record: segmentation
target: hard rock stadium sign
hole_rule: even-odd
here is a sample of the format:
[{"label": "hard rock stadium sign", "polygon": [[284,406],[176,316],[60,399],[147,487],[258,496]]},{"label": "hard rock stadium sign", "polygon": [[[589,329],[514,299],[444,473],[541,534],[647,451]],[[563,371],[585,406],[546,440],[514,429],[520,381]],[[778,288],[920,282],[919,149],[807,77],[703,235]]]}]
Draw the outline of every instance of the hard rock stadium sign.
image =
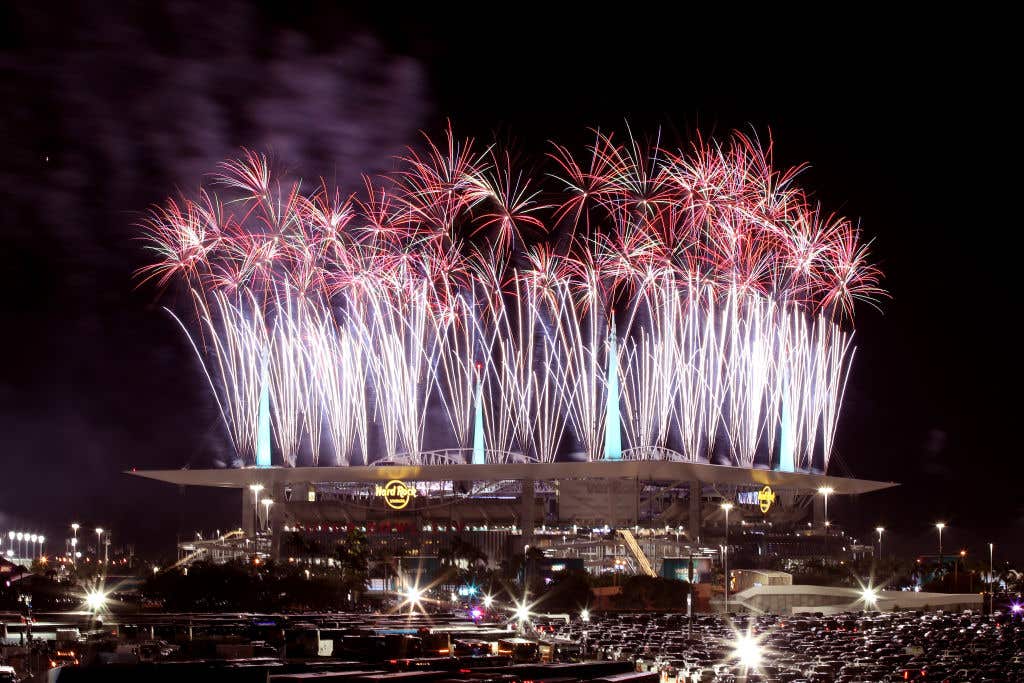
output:
[{"label": "hard rock stadium sign", "polygon": [[776,500],[776,494],[769,485],[765,485],[760,491],[747,491],[738,493],[738,500],[739,504],[757,505],[763,514],[767,514]]},{"label": "hard rock stadium sign", "polygon": [[383,499],[386,504],[391,508],[395,510],[401,510],[405,508],[411,499],[415,497],[417,493],[416,489],[399,480],[392,480],[383,485],[376,485],[374,492],[375,496]]}]

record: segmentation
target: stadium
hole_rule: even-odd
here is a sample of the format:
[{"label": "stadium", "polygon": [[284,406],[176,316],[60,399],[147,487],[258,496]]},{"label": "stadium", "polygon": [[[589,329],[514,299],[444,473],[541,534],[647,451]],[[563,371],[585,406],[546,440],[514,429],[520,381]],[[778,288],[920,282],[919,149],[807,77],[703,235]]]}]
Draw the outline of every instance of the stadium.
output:
[{"label": "stadium", "polygon": [[[154,208],[142,231],[156,261],[140,270],[140,279],[180,292],[174,317],[196,352],[237,460],[229,468],[138,472],[134,474],[178,485],[228,487],[241,491],[241,533],[189,545],[196,555],[230,556],[241,549],[283,561],[289,533],[330,548],[356,527],[382,552],[431,558],[468,544],[492,565],[537,547],[557,564],[671,575],[679,558],[712,557],[731,523],[761,535],[757,553],[829,553],[828,497],[873,492],[895,484],[827,475],[853,355],[853,304],[885,296],[860,231],[849,220],[824,212],[794,183],[800,169],[774,170],[769,147],[743,135],[677,150],[600,132],[581,156],[555,144],[545,159],[552,172],[532,176],[492,145],[479,152],[472,140],[457,140],[450,130],[440,145],[429,140],[399,159],[399,170],[368,182],[362,194],[346,195],[324,183],[310,195],[258,153],[224,164],[212,187]],[[832,551],[863,552],[865,544],[844,538]]]}]

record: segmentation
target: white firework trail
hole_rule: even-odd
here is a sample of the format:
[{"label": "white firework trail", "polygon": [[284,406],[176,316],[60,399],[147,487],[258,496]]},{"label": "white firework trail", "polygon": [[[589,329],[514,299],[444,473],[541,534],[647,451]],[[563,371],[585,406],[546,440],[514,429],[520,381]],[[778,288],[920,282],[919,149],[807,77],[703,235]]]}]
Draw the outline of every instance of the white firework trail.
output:
[{"label": "white firework trail", "polygon": [[276,318],[272,329],[269,360],[271,419],[275,441],[282,459],[290,466],[295,466],[306,422],[304,410],[308,397],[305,328],[301,306],[291,296],[284,294],[277,302]]},{"label": "white firework trail", "polygon": [[[323,187],[309,197],[271,172],[268,157],[254,153],[224,165],[217,179],[228,195],[170,202],[143,223],[146,240],[159,260],[139,274],[162,285],[179,276],[188,283],[199,326],[192,340],[238,457],[250,464],[267,444],[261,440],[260,401],[269,391],[271,432],[279,463],[294,466],[308,455],[315,466],[328,451],[333,464],[421,454],[428,411],[443,413],[458,449],[469,450],[478,400],[482,401],[485,446],[495,459],[515,454],[553,462],[574,438],[588,459],[604,458],[607,419],[620,411],[626,443],[636,452],[677,449],[685,460],[728,460],[745,468],[790,457],[801,470],[828,464],[853,355],[852,336],[831,320],[849,318],[854,302],[885,295],[858,228],[846,219],[824,215],[793,182],[797,169],[777,173],[756,141],[739,135],[727,146],[703,143],[676,153],[598,133],[589,161],[580,164],[559,146],[552,157],[565,176],[566,194],[548,224],[531,180],[513,168],[511,155],[478,153],[449,134],[445,143],[409,153],[388,184],[369,184],[363,201]],[[619,395],[608,397],[610,361],[615,361]],[[380,435],[383,454],[371,452],[371,436]]]},{"label": "white firework trail", "polygon": [[192,296],[206,339],[207,360],[192,336],[188,336],[201,362],[236,452],[244,460],[255,460],[260,396],[265,380],[269,340],[257,300],[250,294],[241,295],[234,301],[225,293],[214,293],[212,306],[201,293],[193,289]]}]

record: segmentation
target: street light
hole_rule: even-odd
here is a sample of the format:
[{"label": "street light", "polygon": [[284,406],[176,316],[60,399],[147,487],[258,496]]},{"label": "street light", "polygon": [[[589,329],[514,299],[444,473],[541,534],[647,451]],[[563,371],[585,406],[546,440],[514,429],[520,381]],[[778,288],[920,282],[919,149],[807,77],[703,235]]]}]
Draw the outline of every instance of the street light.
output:
[{"label": "street light", "polygon": [[941,572],[943,564],[942,532],[945,527],[946,526],[944,522],[939,522],[935,525],[938,532],[938,551],[939,571]]},{"label": "street light", "polygon": [[879,526],[874,529],[878,534],[878,552],[879,560],[883,559],[882,558],[882,539],[883,533],[885,529],[881,526]]},{"label": "street light", "polygon": [[529,607],[525,602],[517,603],[514,613],[516,620],[521,624],[529,620],[530,610],[529,612]]},{"label": "street light", "polygon": [[723,565],[725,577],[725,611],[728,616],[729,613],[729,588],[730,580],[728,568],[729,532],[729,513],[734,506],[731,502],[723,502],[720,507],[725,513],[725,544],[723,548]]},{"label": "street light", "polygon": [[738,634],[737,638],[733,646],[733,656],[744,669],[747,672],[756,669],[760,666],[763,656],[763,650],[761,646],[751,634]]},{"label": "street light", "polygon": [[104,532],[104,528],[98,527],[94,530],[97,536],[97,540],[96,557],[98,565],[100,561],[100,550],[102,543],[102,536]]},{"label": "street light", "polygon": [[828,554],[829,548],[829,529],[828,504],[829,496],[834,492],[834,488],[830,486],[822,486],[818,488],[818,493],[822,495],[824,500],[824,506],[823,511],[824,521],[823,521],[825,541],[825,559],[827,563],[829,558]]},{"label": "street light", "polygon": [[85,599],[86,605],[93,614],[97,613],[103,610],[107,601],[107,594],[98,588],[87,593]]},{"label": "street light", "polygon": [[868,608],[876,606],[878,598],[878,590],[869,585],[869,586],[862,589],[861,598],[866,607]]},{"label": "street light", "polygon": [[824,499],[824,520],[828,522],[828,497],[834,492],[834,488],[829,486],[822,486],[817,489],[819,494],[823,495]]},{"label": "street light", "polygon": [[409,586],[405,592],[405,601],[410,605],[410,614],[419,605],[423,597],[423,591],[415,586]]}]

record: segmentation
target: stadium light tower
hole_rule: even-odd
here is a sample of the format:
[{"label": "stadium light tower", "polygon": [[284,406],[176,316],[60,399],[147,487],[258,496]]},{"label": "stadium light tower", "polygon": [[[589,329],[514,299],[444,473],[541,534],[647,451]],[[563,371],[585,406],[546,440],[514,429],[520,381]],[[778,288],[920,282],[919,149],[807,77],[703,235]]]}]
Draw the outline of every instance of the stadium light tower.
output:
[{"label": "stadium light tower", "polygon": [[728,568],[729,532],[729,513],[733,508],[732,502],[723,502],[721,508],[725,513],[725,544],[723,547],[723,566],[725,577],[725,609],[727,616],[729,612],[729,586],[730,580]]}]

